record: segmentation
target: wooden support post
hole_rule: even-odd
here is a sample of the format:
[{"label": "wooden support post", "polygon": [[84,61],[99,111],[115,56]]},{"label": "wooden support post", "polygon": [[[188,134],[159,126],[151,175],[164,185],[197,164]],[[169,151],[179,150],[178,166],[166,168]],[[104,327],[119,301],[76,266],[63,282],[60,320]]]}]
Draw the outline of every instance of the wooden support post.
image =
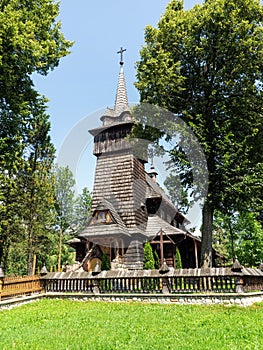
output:
[{"label": "wooden support post", "polygon": [[119,244],[117,239],[115,239],[114,242],[114,250],[115,258],[119,256]]},{"label": "wooden support post", "polygon": [[90,241],[86,241],[86,245],[85,250],[86,248],[85,254],[87,254],[87,253],[90,249]]},{"label": "wooden support post", "polygon": [[123,259],[124,257],[124,241],[125,240],[121,239],[121,255]]},{"label": "wooden support post", "polygon": [[163,242],[163,233],[161,229],[160,234],[160,250],[161,266],[162,266],[164,262],[164,257]]},{"label": "wooden support post", "polygon": [[112,259],[112,241],[110,238],[109,243],[109,259],[111,265]]},{"label": "wooden support post", "polygon": [[194,240],[194,244],[195,258],[195,264],[197,269],[198,267],[199,264],[198,263],[198,253],[197,246],[197,242],[198,241]]}]

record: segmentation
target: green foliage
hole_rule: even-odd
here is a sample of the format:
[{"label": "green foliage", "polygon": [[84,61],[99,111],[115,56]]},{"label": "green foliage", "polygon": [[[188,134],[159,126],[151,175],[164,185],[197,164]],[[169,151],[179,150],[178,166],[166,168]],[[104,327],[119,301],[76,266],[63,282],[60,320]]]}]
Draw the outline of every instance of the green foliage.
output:
[{"label": "green foliage", "polygon": [[53,217],[54,191],[51,170],[54,153],[49,134],[50,128],[49,117],[46,113],[46,104],[47,100],[35,91],[32,79],[33,72],[45,75],[59,64],[59,60],[70,52],[68,50],[72,44],[65,39],[60,29],[60,23],[56,21],[59,11],[59,4],[49,0],[14,0],[0,2],[0,75],[1,79],[0,96],[0,199],[0,261],[10,273],[24,273],[26,260],[28,273],[33,273],[35,269],[34,262],[38,259],[40,246],[43,254],[49,246],[42,244],[51,233],[54,222]]},{"label": "green foliage", "polygon": [[193,201],[189,201],[188,195],[187,193],[181,185],[181,181],[180,176],[175,174],[172,171],[167,177],[164,182],[165,187],[168,191],[169,197],[171,201],[176,207],[180,212],[186,214],[188,210],[191,206],[193,203]]},{"label": "green foliage", "polygon": [[61,228],[63,232],[68,229],[73,230],[72,226],[74,221],[74,207],[75,201],[74,197],[75,195],[74,191],[75,181],[73,174],[68,166],[63,167],[55,166],[55,188],[56,204],[55,204],[57,212],[57,225]]},{"label": "green foliage", "polygon": [[156,250],[155,249],[153,253],[154,259],[154,267],[155,269],[159,269],[160,265],[159,267],[159,258],[158,254]]},{"label": "green foliage", "polygon": [[106,253],[104,251],[102,257],[101,269],[102,271],[105,270],[107,271],[111,269],[111,267],[109,259]]},{"label": "green foliage", "polygon": [[216,210],[214,215],[213,230],[213,247],[217,253],[218,252],[222,257],[224,257],[225,262],[230,265],[233,263],[233,258],[235,254],[233,250],[232,239],[231,235],[232,231],[230,229],[230,220],[229,216],[227,216],[217,211]]},{"label": "green foliage", "polygon": [[60,272],[61,265],[67,262],[62,260],[63,239],[68,239],[74,230],[74,203],[75,205],[74,192],[75,180],[73,174],[67,165],[67,167],[62,167],[56,166],[55,171],[55,206],[57,214],[56,221],[56,225],[58,229],[59,242],[58,247],[58,269]]},{"label": "green foliage", "polygon": [[214,247],[218,252],[224,256],[229,264],[233,261],[233,257],[237,256],[240,263],[245,266],[252,267],[257,267],[263,258],[263,229],[258,219],[257,213],[247,212],[236,213],[232,216],[228,216],[217,212],[215,217],[213,235]]},{"label": "green foliage", "polygon": [[155,268],[155,262],[153,253],[152,248],[149,242],[146,242],[144,246],[144,256],[143,267],[144,269],[148,269],[150,270]]},{"label": "green foliage", "polygon": [[[55,205],[57,214],[56,217],[56,225],[59,237],[58,252],[58,267],[60,270],[61,264],[66,264],[70,259],[70,251],[63,243],[82,231],[86,225],[90,214],[92,199],[91,192],[86,188],[84,188],[81,194],[75,198],[75,194],[74,190],[75,182],[74,176],[69,167],[62,167],[56,166],[55,171]],[[63,250],[65,254],[63,259]]]},{"label": "green foliage", "polygon": [[[51,300],[45,299],[40,301],[9,310],[0,311],[1,332],[0,339],[2,350],[8,350],[13,347],[19,350],[25,350],[34,349],[39,350],[76,349],[80,350],[93,349],[139,349],[150,350],[163,348],[181,350],[185,349],[194,350],[201,350],[242,349],[247,350],[263,348],[263,338],[260,330],[263,322],[263,303],[244,308],[235,306],[175,305],[136,303],[129,303],[79,302],[67,300]],[[86,321],[94,319],[96,314],[96,324]]]},{"label": "green foliage", "polygon": [[180,269],[182,268],[182,264],[181,255],[178,247],[176,247],[176,268]]},{"label": "green foliage", "polygon": [[[202,258],[204,267],[211,265],[213,211],[218,210],[225,213],[240,211],[246,206],[262,210],[263,172],[263,115],[262,111],[263,73],[262,59],[263,55],[263,10],[258,0],[209,0],[188,10],[183,10],[182,1],[172,0],[155,28],[148,26],[145,31],[145,45],[141,51],[141,59],[137,64],[137,79],[136,86],[140,92],[141,102],[147,102],[168,109],[190,126],[203,150],[206,158],[209,177],[207,200],[203,208],[202,247]],[[170,154],[176,171],[182,175],[180,179],[182,187],[189,191],[193,186],[191,170],[185,160],[185,154],[194,153],[196,148],[191,149],[191,141],[185,133],[183,135],[187,152],[177,144]],[[170,118],[159,134],[154,131],[154,136],[158,138],[168,131],[170,135],[177,135],[177,125]]]},{"label": "green foliage", "polygon": [[92,199],[92,195],[90,191],[85,187],[75,200],[74,211],[74,216],[75,216],[74,220],[75,230],[74,228],[75,234],[80,233],[87,225],[91,212]]},{"label": "green foliage", "polygon": [[33,89],[33,85],[31,77],[32,73],[36,72],[45,75],[51,70],[58,66],[60,58],[65,56],[69,53],[68,48],[73,44],[66,40],[60,30],[61,24],[55,20],[59,13],[59,4],[55,3],[51,0],[14,0],[10,1],[1,1],[0,24],[0,34],[2,39],[0,46],[0,73],[2,85],[0,96],[0,104],[8,106],[13,111],[26,114],[31,108],[30,103],[35,100],[37,94]]},{"label": "green foliage", "polygon": [[255,213],[250,213],[242,212],[239,216],[236,224],[234,228],[236,237],[236,248],[235,252],[241,264],[251,267],[257,267],[262,260],[263,262],[263,229],[257,219]]}]

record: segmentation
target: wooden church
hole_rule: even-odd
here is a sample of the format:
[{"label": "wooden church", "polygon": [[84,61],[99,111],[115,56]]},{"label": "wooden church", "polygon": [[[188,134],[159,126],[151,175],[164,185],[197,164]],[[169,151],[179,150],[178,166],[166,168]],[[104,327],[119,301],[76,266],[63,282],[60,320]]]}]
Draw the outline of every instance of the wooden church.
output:
[{"label": "wooden church", "polygon": [[145,166],[147,159],[147,146],[138,144],[135,140],[129,138],[134,122],[128,103],[123,66],[122,54],[123,50],[121,48],[121,56],[120,69],[114,109],[107,108],[101,118],[102,125],[95,129],[88,131],[94,136],[94,154],[97,159],[93,192],[92,213],[87,226],[81,234],[68,242],[76,251],[76,258],[82,265],[85,270],[92,271],[95,263],[101,262],[103,252],[107,254],[112,268],[137,269],[143,269],[144,245],[148,240],[159,259],[160,267],[165,260],[168,266],[176,267],[176,248],[178,248],[181,256],[182,265],[185,269],[199,267],[201,246],[201,241],[189,233],[184,227],[189,223],[186,217],[179,212],[159,186],[157,182],[157,173],[152,165],[150,172],[146,173]]}]

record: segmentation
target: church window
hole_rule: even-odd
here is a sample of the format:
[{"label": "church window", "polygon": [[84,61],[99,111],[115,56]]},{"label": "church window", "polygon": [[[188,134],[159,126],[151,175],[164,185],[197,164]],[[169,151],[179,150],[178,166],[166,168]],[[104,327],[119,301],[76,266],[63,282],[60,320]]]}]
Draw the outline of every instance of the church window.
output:
[{"label": "church window", "polygon": [[113,222],[109,211],[107,210],[98,210],[100,211],[96,211],[92,219],[91,220],[90,225],[101,224],[109,224]]}]

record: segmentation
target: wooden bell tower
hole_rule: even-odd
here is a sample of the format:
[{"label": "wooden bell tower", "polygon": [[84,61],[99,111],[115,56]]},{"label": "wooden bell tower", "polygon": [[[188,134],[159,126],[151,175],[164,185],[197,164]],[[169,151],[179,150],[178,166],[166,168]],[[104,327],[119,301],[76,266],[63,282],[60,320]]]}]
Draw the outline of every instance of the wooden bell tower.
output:
[{"label": "wooden bell tower", "polygon": [[[94,148],[93,153],[97,158],[93,193],[92,212],[94,213],[102,201],[106,200],[116,211],[123,226],[123,237],[118,232],[118,239],[124,240],[124,250],[123,262],[126,267],[131,268],[142,268],[143,258],[143,236],[142,232],[145,228],[147,224],[147,212],[145,208],[145,199],[146,187],[144,163],[148,160],[144,159],[147,152],[144,145],[138,155],[138,142],[134,139],[129,138],[134,122],[129,108],[124,74],[123,65],[123,51],[122,47],[119,52],[121,56],[119,76],[114,108],[113,109],[107,108],[101,117],[102,125],[95,129],[88,131],[94,136]],[[97,225],[97,234],[95,240],[101,245],[114,234],[112,226],[108,225],[106,230],[103,226]],[[89,226],[81,236],[92,240],[93,238],[89,232]]]}]

